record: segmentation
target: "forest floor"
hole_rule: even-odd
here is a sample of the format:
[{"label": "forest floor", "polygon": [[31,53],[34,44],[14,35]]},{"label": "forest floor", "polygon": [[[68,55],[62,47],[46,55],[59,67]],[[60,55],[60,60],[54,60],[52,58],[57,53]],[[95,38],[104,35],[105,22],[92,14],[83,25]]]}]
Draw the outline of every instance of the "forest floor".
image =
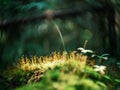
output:
[{"label": "forest floor", "polygon": [[5,90],[51,90],[97,90],[119,90],[120,84],[120,72],[118,68],[115,68],[116,65],[108,63],[109,61],[108,54],[103,54],[101,57],[92,52],[92,50],[88,50],[86,51],[82,48],[78,48],[84,50],[80,52],[75,51],[69,52],[65,52],[59,53],[61,52],[55,52],[48,56],[44,56],[36,57],[38,56],[26,57],[24,56],[20,58],[19,62],[10,67],[1,74],[1,76],[0,83],[1,81],[0,89]]}]

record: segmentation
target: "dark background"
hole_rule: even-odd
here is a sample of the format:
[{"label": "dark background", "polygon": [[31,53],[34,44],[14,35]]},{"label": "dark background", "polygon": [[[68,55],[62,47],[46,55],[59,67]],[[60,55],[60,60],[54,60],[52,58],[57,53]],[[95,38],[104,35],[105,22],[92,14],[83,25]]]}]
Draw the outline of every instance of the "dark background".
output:
[{"label": "dark background", "polygon": [[[119,58],[120,48],[120,1],[118,0],[71,0],[73,1],[67,0],[0,0],[0,67],[5,67],[17,61],[20,57],[24,55],[27,56],[38,55],[36,56],[47,55],[55,51],[59,51],[62,52],[63,50],[70,51],[76,50],[78,49],[76,48],[83,47],[84,41],[88,40],[87,46],[86,48],[94,51],[99,54],[108,53],[109,53],[112,58],[114,58],[115,62],[120,60],[120,56]],[[64,41],[64,47],[63,45],[60,35],[57,30],[56,24],[61,33]]]}]

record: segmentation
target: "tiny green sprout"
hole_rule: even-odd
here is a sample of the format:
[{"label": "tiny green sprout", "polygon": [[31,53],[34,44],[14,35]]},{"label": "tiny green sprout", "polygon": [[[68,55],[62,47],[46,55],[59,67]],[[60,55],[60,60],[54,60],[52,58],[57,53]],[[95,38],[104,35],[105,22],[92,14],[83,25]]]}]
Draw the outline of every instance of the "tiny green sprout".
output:
[{"label": "tiny green sprout", "polygon": [[106,66],[100,65],[101,66],[96,65],[92,66],[94,67],[94,70],[98,72],[102,75],[106,74],[105,73]]},{"label": "tiny green sprout", "polygon": [[90,57],[94,58],[98,58],[99,60],[103,59],[104,60],[108,60],[108,58],[109,54],[96,55],[94,54]]},{"label": "tiny green sprout", "polygon": [[97,57],[100,59],[107,60],[109,55],[110,54],[103,54]]}]

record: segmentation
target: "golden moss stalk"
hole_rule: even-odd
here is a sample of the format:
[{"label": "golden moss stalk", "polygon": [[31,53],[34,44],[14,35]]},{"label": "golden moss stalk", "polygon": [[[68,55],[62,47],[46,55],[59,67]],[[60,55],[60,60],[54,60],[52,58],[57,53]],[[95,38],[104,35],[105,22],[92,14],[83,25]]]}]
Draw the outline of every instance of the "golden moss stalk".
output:
[{"label": "golden moss stalk", "polygon": [[55,52],[49,56],[40,56],[42,57],[33,56],[32,58],[24,57],[25,56],[21,57],[19,64],[21,65],[19,65],[22,70],[27,71],[39,69],[47,70],[45,69],[51,68],[51,69],[58,65],[64,64],[68,62],[69,61],[78,61],[79,65],[83,67],[85,67],[87,61],[87,57],[86,55],[82,55],[78,53],[75,52],[77,51],[73,51],[69,53],[65,52],[64,51],[61,55],[60,52]]}]

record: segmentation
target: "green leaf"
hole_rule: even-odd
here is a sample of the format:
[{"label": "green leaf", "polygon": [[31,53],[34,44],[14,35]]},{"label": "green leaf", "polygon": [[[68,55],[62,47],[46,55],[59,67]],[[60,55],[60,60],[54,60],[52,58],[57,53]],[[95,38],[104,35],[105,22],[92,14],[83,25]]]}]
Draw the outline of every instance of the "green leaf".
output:
[{"label": "green leaf", "polygon": [[115,82],[120,83],[120,79],[115,79]]},{"label": "green leaf", "polygon": [[26,5],[25,5],[20,9],[22,10],[26,10],[27,11],[33,9],[44,10],[42,9],[48,8],[49,4],[48,6],[46,2],[33,2],[31,3],[30,3]]}]

